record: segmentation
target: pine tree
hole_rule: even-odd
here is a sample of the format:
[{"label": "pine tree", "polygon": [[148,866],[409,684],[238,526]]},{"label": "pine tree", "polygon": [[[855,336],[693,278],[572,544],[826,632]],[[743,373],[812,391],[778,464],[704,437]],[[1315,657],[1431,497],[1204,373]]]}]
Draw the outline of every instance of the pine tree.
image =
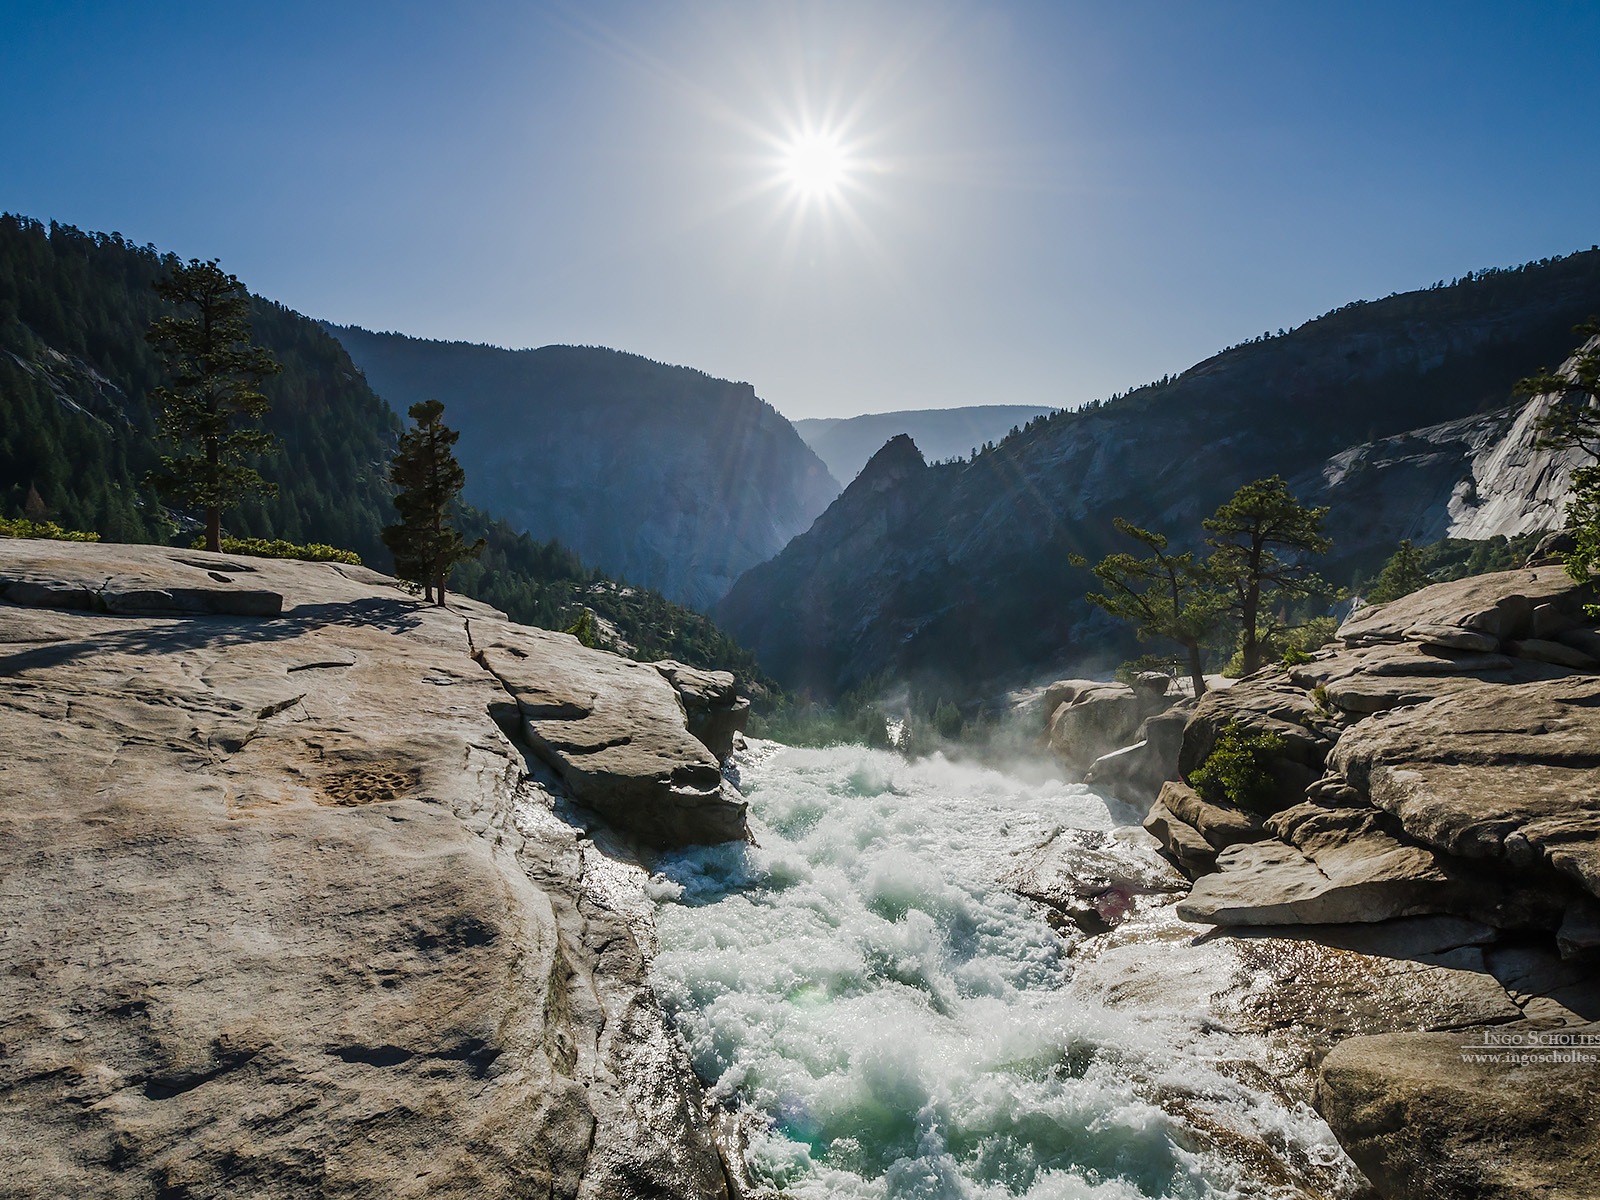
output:
[{"label": "pine tree", "polygon": [[[1301,559],[1305,555],[1324,555],[1333,544],[1321,531],[1328,508],[1306,508],[1289,491],[1283,478],[1276,476],[1244,485],[1203,524],[1213,551],[1207,565],[1209,572],[1230,592],[1232,610],[1241,623],[1241,651],[1244,675],[1262,667],[1262,642],[1273,630],[1262,624],[1274,601],[1331,590]],[[1288,551],[1292,557],[1282,557],[1278,551]]]},{"label": "pine tree", "polygon": [[248,322],[249,297],[237,278],[221,270],[215,260],[175,265],[169,275],[155,284],[158,295],[181,310],[153,321],[146,338],[162,355],[172,385],[153,389],[161,432],[174,450],[148,478],[164,497],[178,504],[205,510],[207,550],[220,551],[221,513],[252,494],[274,495],[277,488],[246,463],[251,457],[272,451],[278,443],[268,432],[243,423],[259,420],[268,409],[268,399],[259,389],[263,380],[279,371],[279,365],[265,349],[251,343]]},{"label": "pine tree", "polygon": [[[1124,552],[1107,556],[1092,571],[1108,590],[1086,598],[1116,617],[1133,625],[1140,640],[1156,637],[1172,641],[1184,650],[1196,697],[1205,694],[1203,644],[1217,631],[1227,611],[1227,600],[1192,552],[1168,554],[1166,536],[1134,526],[1123,518],[1113,518],[1118,530],[1143,545],[1151,554],[1146,559]],[[1084,560],[1074,555],[1073,565],[1086,566]]]},{"label": "pine tree", "polygon": [[1422,552],[1409,539],[1400,541],[1396,552],[1384,565],[1367,598],[1373,603],[1385,603],[1417,591],[1433,582],[1424,568]]},{"label": "pine tree", "polygon": [[448,522],[447,511],[464,486],[465,474],[451,451],[460,434],[442,424],[443,404],[436,399],[413,404],[408,411],[416,427],[403,433],[389,472],[389,479],[399,490],[393,501],[401,516],[400,523],[383,528],[382,539],[393,555],[398,577],[423,585],[427,601],[445,604],[447,578],[454,565],[477,555],[487,543],[481,538],[470,546]]}]

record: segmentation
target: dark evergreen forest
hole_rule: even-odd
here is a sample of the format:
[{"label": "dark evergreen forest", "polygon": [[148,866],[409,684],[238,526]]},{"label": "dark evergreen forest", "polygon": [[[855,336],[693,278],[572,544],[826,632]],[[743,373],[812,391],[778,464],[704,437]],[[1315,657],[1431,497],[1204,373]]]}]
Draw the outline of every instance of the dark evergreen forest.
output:
[{"label": "dark evergreen forest", "polygon": [[[194,514],[168,512],[142,480],[159,458],[150,390],[162,381],[161,361],[144,336],[161,307],[153,284],[178,260],[116,234],[101,234],[0,214],[0,516],[47,519],[115,541],[187,544],[195,534]],[[223,516],[229,535],[324,543],[353,550],[380,571],[392,569],[378,532],[396,519],[385,471],[397,441],[400,422],[333,337],[315,322],[273,301],[251,296],[251,334],[283,367],[263,388],[272,403],[265,424],[282,448],[256,465],[279,488],[276,497],[255,497]],[[488,542],[482,557],[457,569],[452,588],[500,608],[517,620],[547,628],[566,628],[588,607],[615,628],[633,656],[645,661],[671,657],[699,666],[734,670],[744,681],[761,679],[753,657],[705,617],[670,603],[657,593],[608,580],[557,542],[540,542],[464,505],[456,520],[469,541],[481,536]]]}]

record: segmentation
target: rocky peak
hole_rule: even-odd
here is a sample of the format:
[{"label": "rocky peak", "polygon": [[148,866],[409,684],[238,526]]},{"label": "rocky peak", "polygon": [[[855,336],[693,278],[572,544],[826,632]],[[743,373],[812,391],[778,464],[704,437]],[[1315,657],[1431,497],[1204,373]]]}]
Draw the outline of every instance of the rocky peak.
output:
[{"label": "rocky peak", "polygon": [[927,463],[911,437],[906,434],[898,434],[888,440],[868,461],[844,493],[845,497],[879,494],[892,490],[909,478],[919,475],[927,469]]}]

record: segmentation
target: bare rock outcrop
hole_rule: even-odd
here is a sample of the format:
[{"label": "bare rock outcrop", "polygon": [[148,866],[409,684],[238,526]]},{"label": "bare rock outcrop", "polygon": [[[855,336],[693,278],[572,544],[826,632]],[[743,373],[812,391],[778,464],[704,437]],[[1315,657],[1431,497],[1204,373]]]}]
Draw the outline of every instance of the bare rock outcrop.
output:
[{"label": "bare rock outcrop", "polygon": [[733,753],[737,736],[747,727],[751,702],[738,694],[735,677],[731,672],[697,669],[672,660],[664,660],[653,665],[677,691],[687,715],[689,732],[699,739],[720,762],[725,762]]},{"label": "bare rock outcrop", "polygon": [[474,632],[476,658],[504,688],[518,707],[521,731],[535,752],[553,767],[578,801],[598,813],[612,828],[660,849],[746,838],[745,803],[722,776],[717,758],[687,728],[685,710],[674,687],[655,667],[586,648],[567,635],[501,624]]},{"label": "bare rock outcrop", "polygon": [[471,658],[472,641],[521,647],[578,670],[561,645],[468,601],[448,610],[424,605],[369,570],[138,547],[0,541],[0,826],[0,887],[8,920],[0,957],[0,1169],[12,1195],[725,1197],[729,1189],[697,1086],[648,989],[633,917],[589,880],[602,855],[556,808],[567,802],[529,776],[528,761],[490,716],[509,702],[501,682]]},{"label": "bare rock outcrop", "polygon": [[1100,757],[1135,742],[1142,725],[1148,719],[1169,709],[1180,697],[1169,693],[1170,678],[1158,672],[1140,676],[1133,685],[1087,680],[1062,680],[1046,687],[1040,709],[1047,720],[1047,736],[1050,749],[1068,769],[1081,774],[1089,770]]},{"label": "bare rock outcrop", "polygon": [[[1436,1012],[1409,1028],[1400,1017],[1344,1028],[1320,1068],[1315,1101],[1343,1144],[1385,1198],[1590,1196],[1600,1153],[1593,1099],[1600,1072],[1600,1012],[1600,742],[1600,637],[1586,608],[1596,597],[1554,564],[1441,584],[1353,615],[1339,631],[1339,643],[1295,668],[1269,668],[1200,703],[1184,734],[1184,774],[1200,766],[1225,726],[1280,738],[1262,769],[1277,786],[1258,814],[1203,800],[1182,784],[1168,784],[1145,824],[1197,882],[1173,915],[1245,935],[1304,937],[1312,961],[1352,929],[1422,928],[1414,922],[1455,922],[1482,932],[1445,953],[1390,950],[1382,955],[1426,962]],[[1326,1011],[1338,983],[1299,978],[1276,986],[1286,1007]],[[1259,818],[1259,838],[1244,818]]]},{"label": "bare rock outcrop", "polygon": [[1552,1025],[1520,1021],[1514,1025],[1470,1027],[1447,1033],[1402,1033],[1352,1038],[1335,1047],[1320,1066],[1316,1104],[1350,1155],[1384,1195],[1419,1200],[1590,1200],[1600,1177],[1600,1024]]}]

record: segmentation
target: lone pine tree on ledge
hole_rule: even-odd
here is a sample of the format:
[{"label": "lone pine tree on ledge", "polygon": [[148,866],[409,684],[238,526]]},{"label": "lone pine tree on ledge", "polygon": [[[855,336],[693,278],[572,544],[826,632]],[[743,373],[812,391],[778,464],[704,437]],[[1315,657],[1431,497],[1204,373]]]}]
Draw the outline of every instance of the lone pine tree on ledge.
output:
[{"label": "lone pine tree on ledge", "polygon": [[465,474],[451,451],[460,434],[441,423],[444,405],[435,398],[412,405],[407,412],[417,427],[402,434],[388,477],[399,490],[393,501],[401,516],[401,522],[382,529],[382,540],[393,556],[398,577],[423,585],[426,600],[444,605],[448,574],[457,563],[477,555],[485,545],[483,538],[470,545],[446,521],[447,508],[464,487]]},{"label": "lone pine tree on ledge", "polygon": [[270,405],[259,388],[265,379],[282,369],[267,350],[251,343],[247,318],[250,299],[239,280],[212,261],[178,264],[155,287],[161,298],[179,307],[179,312],[157,318],[146,337],[163,357],[172,385],[153,389],[161,433],[174,449],[148,477],[150,485],[172,502],[205,510],[205,549],[221,550],[221,513],[254,492],[273,496],[277,491],[246,460],[276,449],[276,439],[264,430],[240,424],[260,420]]}]

